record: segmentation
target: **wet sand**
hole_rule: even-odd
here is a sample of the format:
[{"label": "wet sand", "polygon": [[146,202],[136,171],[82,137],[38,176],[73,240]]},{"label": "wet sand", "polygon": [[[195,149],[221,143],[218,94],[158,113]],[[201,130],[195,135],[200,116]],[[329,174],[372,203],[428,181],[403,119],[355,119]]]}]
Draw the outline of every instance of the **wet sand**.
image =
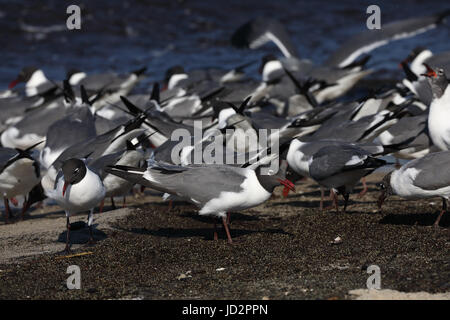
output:
[{"label": "wet sand", "polygon": [[[432,226],[442,204],[438,198],[418,201],[405,201],[395,197],[388,199],[381,213],[377,210],[375,201],[378,194],[374,181],[379,181],[379,175],[369,180],[369,192],[362,198],[356,197],[362,186],[356,188],[346,213],[319,210],[320,192],[318,186],[308,181],[298,182],[296,194],[290,194],[287,199],[277,197],[258,207],[232,215],[231,232],[234,243],[228,245],[223,229],[219,228],[219,241],[213,241],[213,219],[196,215],[196,208],[188,204],[176,203],[171,211],[155,194],[139,198],[128,197],[131,207],[95,214],[97,245],[86,246],[88,231],[84,228],[71,232],[73,254],[83,254],[67,258],[63,252],[65,237],[65,215],[56,207],[34,210],[25,220],[6,225],[0,219],[0,241],[2,245],[0,259],[0,299],[339,299],[450,299],[450,214],[443,215],[439,229]],[[366,290],[367,267],[374,264],[381,268],[381,289],[391,289],[372,292]],[[81,290],[68,290],[66,285],[68,265],[78,265],[81,270]],[[85,214],[73,217],[72,222],[86,220]],[[281,195],[281,189],[276,189],[276,195]],[[338,236],[343,241],[333,242]]]}]

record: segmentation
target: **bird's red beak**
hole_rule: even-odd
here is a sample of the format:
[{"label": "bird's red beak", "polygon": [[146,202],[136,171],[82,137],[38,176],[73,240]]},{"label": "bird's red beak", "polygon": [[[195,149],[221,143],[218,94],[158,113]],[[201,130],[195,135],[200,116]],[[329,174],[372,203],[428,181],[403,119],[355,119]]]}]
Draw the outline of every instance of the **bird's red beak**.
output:
[{"label": "bird's red beak", "polygon": [[16,80],[11,81],[10,85],[9,83],[8,89],[12,89],[16,86],[19,81],[18,79],[14,79]]},{"label": "bird's red beak", "polygon": [[64,182],[63,190],[62,193],[63,197],[64,197],[66,190],[69,184],[68,182]]},{"label": "bird's red beak", "polygon": [[294,192],[295,192],[295,187],[293,183],[289,180],[287,179],[281,180],[283,179],[278,179],[279,183],[285,186],[284,191],[283,189],[283,194],[286,198],[288,191],[290,190]]},{"label": "bird's red beak", "polygon": [[431,77],[437,77],[437,75],[435,71],[427,64],[425,63],[422,64],[426,67],[427,71],[424,75],[423,73],[422,76]]}]

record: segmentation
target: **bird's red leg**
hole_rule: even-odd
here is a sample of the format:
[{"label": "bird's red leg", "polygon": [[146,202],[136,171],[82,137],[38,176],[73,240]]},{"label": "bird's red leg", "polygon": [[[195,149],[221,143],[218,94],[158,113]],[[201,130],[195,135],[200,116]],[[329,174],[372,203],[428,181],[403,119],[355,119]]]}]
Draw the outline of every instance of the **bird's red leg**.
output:
[{"label": "bird's red leg", "polygon": [[126,196],[123,196],[123,208],[127,207],[126,206]]},{"label": "bird's red leg", "polygon": [[232,242],[232,239],[230,233],[226,220],[226,217],[223,217],[222,219],[225,230],[227,235],[228,241],[231,245]]},{"label": "bird's red leg", "polygon": [[330,189],[330,191],[329,200],[332,201],[332,204],[324,208],[324,210],[331,210],[336,208],[337,210],[337,196],[333,190],[334,189]]},{"label": "bird's red leg", "polygon": [[214,240],[217,241],[218,239],[217,226],[217,224],[214,218]]},{"label": "bird's red leg", "polygon": [[323,211],[324,207],[323,208],[324,196],[324,190],[322,186],[320,186],[321,195],[320,206],[320,210]]},{"label": "bird's red leg", "polygon": [[400,163],[398,158],[395,158],[395,168],[398,169],[401,167]]},{"label": "bird's red leg", "polygon": [[21,218],[19,219],[23,220],[25,212],[28,210],[29,206],[27,198],[25,196],[23,206],[21,214]]},{"label": "bird's red leg", "polygon": [[443,206],[441,212],[434,223],[434,227],[438,227],[439,225],[440,220],[443,215],[447,210],[447,201],[444,197],[443,199]]},{"label": "bird's red leg", "polygon": [[169,211],[171,211],[173,207],[173,200],[169,200],[168,207]]},{"label": "bird's red leg", "polygon": [[66,222],[66,226],[67,230],[66,235],[66,244],[65,251],[66,253],[70,253],[70,244],[69,246],[70,240],[70,225],[69,218],[67,215]]},{"label": "bird's red leg", "polygon": [[10,222],[8,220],[9,218],[9,210],[10,212],[9,202],[7,198],[4,198],[5,214],[5,222],[6,224]]},{"label": "bird's red leg", "polygon": [[227,216],[227,220],[226,221],[228,225],[230,224],[231,220],[231,215],[228,211]]},{"label": "bird's red leg", "polygon": [[104,198],[100,204],[99,211],[99,213],[102,213],[104,205],[104,200],[105,202]]},{"label": "bird's red leg", "polygon": [[116,208],[115,201],[114,203],[114,199],[115,198],[111,197],[111,204],[114,211]]},{"label": "bird's red leg", "polygon": [[360,179],[362,180],[361,181],[363,185],[363,190],[359,193],[358,197],[360,198],[364,196],[367,193],[368,189],[366,182],[366,178],[364,177]]}]

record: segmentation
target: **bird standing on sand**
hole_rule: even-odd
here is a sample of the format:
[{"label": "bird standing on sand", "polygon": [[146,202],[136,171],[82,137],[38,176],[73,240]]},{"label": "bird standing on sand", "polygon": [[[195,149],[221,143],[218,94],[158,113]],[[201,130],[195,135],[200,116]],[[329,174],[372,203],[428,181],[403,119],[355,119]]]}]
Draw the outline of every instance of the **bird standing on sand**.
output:
[{"label": "bird standing on sand", "polygon": [[386,161],[371,156],[371,153],[354,145],[348,144],[346,145],[333,145],[324,147],[314,154],[309,165],[309,175],[319,184],[328,188],[333,189],[332,195],[337,212],[338,210],[338,201],[336,192],[342,195],[345,201],[344,206],[344,213],[349,199],[349,195],[353,188],[360,179],[368,175],[378,168],[387,164]]},{"label": "bird standing on sand", "polygon": [[[229,229],[226,216],[227,212],[244,210],[258,205],[269,199],[275,187],[281,184],[295,190],[293,184],[285,178],[285,170],[279,170],[276,174],[268,175],[262,174],[260,167],[254,169],[249,167],[243,168],[225,165],[195,165],[180,167],[159,162],[149,161],[147,169],[119,166],[113,166],[105,171],[123,178],[160,191],[176,195],[191,202],[200,208],[199,214],[213,216],[221,218],[228,238],[228,242],[233,243]],[[217,239],[217,233],[214,238]]]},{"label": "bird standing on sand", "polygon": [[83,160],[72,158],[64,162],[59,172],[55,181],[55,189],[46,191],[47,196],[55,200],[65,211],[67,219],[67,229],[66,246],[65,251],[70,252],[70,226],[69,217],[73,214],[89,210],[88,223],[90,235],[89,244],[94,242],[92,229],[93,217],[93,209],[104,199],[106,190],[99,176],[88,168]]},{"label": "bird standing on sand", "polygon": [[385,199],[390,195],[396,195],[408,199],[416,199],[437,197],[441,197],[443,201],[442,209],[434,223],[434,226],[437,227],[442,216],[447,210],[447,202],[450,198],[450,172],[448,169],[450,166],[450,151],[443,151],[429,154],[421,158],[411,161],[404,165],[399,169],[387,174],[379,185],[382,191],[378,201],[378,205],[380,210]]}]

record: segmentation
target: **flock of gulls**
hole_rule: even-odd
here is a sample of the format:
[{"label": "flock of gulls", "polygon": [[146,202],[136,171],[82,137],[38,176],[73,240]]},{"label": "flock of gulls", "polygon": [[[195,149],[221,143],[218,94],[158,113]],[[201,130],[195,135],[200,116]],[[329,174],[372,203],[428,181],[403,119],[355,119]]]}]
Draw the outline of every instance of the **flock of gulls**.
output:
[{"label": "flock of gulls", "polygon": [[[248,61],[230,70],[209,68],[187,71],[181,66],[168,67],[161,84],[155,82],[149,94],[133,94],[132,90],[146,75],[145,67],[126,74],[106,73],[92,75],[76,69],[68,71],[64,81],[49,80],[40,68],[24,67],[5,91],[0,92],[0,194],[5,204],[4,223],[15,222],[9,204],[19,205],[17,198],[24,199],[21,220],[31,207],[48,198],[65,210],[67,221],[66,251],[70,251],[70,215],[87,212],[90,243],[94,242],[93,231],[94,209],[102,211],[104,199],[118,197],[126,197],[137,186],[162,192],[166,200],[182,199],[199,207],[199,214],[221,219],[229,242],[233,242],[229,229],[230,213],[257,206],[269,199],[277,186],[284,186],[283,195],[295,190],[295,182],[306,176],[320,185],[322,191],[321,210],[326,189],[330,190],[331,207],[339,211],[338,196],[343,196],[345,212],[352,188],[361,181],[366,192],[364,177],[383,166],[390,165],[384,156],[411,160],[386,175],[379,185],[381,192],[378,202],[380,209],[387,196],[394,194],[407,199],[442,197],[442,211],[435,222],[436,227],[447,208],[450,192],[450,93],[448,86],[450,73],[450,52],[434,53],[420,46],[399,62],[405,76],[401,82],[373,90],[368,96],[350,102],[340,99],[362,79],[373,71],[366,66],[373,48],[438,27],[450,12],[384,24],[381,30],[367,30],[350,38],[321,65],[300,57],[284,26],[275,19],[256,18],[237,28],[231,39],[232,45],[239,48],[256,49],[271,41],[280,49],[280,56],[264,55],[259,63],[260,79],[247,76],[245,70],[257,61]],[[231,155],[232,160],[242,156],[246,161],[237,162],[197,160],[194,156],[198,150],[203,155],[213,145],[215,155]],[[264,130],[269,132],[263,148],[247,141],[249,133],[259,139]],[[179,129],[189,133],[189,144],[182,146],[172,135]],[[218,238],[215,226],[214,239]],[[268,169],[275,162],[275,169]]]}]

